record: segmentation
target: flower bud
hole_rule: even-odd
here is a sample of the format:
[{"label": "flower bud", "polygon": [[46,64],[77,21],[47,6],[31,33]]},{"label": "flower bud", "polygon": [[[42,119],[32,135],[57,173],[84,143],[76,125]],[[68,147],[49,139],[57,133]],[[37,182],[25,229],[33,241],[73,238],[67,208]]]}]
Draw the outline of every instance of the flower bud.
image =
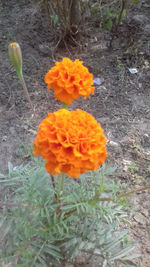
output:
[{"label": "flower bud", "polygon": [[9,55],[11,62],[13,65],[20,79],[22,76],[22,56],[21,49],[18,43],[14,42],[15,43],[10,43],[9,48],[8,46]]}]

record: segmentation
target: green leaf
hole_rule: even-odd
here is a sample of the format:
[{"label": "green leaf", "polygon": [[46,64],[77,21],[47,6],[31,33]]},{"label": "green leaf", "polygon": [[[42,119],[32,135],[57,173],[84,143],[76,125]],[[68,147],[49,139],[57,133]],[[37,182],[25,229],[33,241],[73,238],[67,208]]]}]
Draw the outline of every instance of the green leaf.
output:
[{"label": "green leaf", "polygon": [[108,245],[105,246],[104,251],[110,251],[121,242],[122,239],[127,235],[128,231],[129,230],[125,230],[123,231],[118,235],[119,236],[112,240],[111,242],[110,239]]},{"label": "green leaf", "polygon": [[130,3],[130,5],[133,5],[138,3],[140,1],[138,0],[132,0]]},{"label": "green leaf", "polygon": [[15,183],[19,181],[19,177],[14,177],[16,178],[6,179],[0,180],[0,183],[2,183],[6,186],[10,186],[15,185],[17,184]]},{"label": "green leaf", "polygon": [[62,246],[66,246],[64,247],[67,249],[77,243],[77,238],[75,237],[73,238],[72,236],[72,239],[71,239],[66,242],[64,242]]},{"label": "green leaf", "polygon": [[122,14],[122,18],[125,17],[127,12],[126,13],[126,9],[124,9]]},{"label": "green leaf", "polygon": [[77,255],[79,251],[79,244],[77,244],[71,248],[67,254],[67,258],[69,259],[70,258],[75,258]]},{"label": "green leaf", "polygon": [[[104,173],[105,175],[109,175],[115,172],[118,167],[116,166],[110,168],[109,166],[109,168],[107,167],[104,168]],[[104,164],[104,166],[105,166],[105,165]]]},{"label": "green leaf", "polygon": [[141,254],[135,253],[134,254],[128,255],[127,258],[124,258],[124,261],[131,260],[141,257]]},{"label": "green leaf", "polygon": [[43,251],[51,256],[52,256],[57,259],[63,259],[63,256],[62,258],[61,254],[54,250],[50,249],[47,247],[45,247]]},{"label": "green leaf", "polygon": [[[42,257],[43,256],[38,256],[37,259],[42,265],[42,267],[47,267],[47,263],[45,261]],[[35,267],[37,266],[37,264],[36,262]]]},{"label": "green leaf", "polygon": [[58,22],[58,16],[56,15],[51,15],[50,17],[54,23],[56,25]]},{"label": "green leaf", "polygon": [[107,24],[107,30],[110,31],[111,31],[113,23],[110,19]]},{"label": "green leaf", "polygon": [[13,173],[13,166],[11,162],[8,162],[8,170],[9,176],[10,178],[12,171]]},{"label": "green leaf", "polygon": [[123,249],[114,255],[109,258],[112,260],[120,259],[124,257],[134,249],[134,246],[132,245],[127,246],[125,249]]}]

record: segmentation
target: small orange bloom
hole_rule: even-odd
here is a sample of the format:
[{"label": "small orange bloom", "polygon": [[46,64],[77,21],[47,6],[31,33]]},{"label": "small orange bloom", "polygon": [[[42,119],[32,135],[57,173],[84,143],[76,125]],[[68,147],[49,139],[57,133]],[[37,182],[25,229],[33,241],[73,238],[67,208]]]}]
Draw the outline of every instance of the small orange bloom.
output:
[{"label": "small orange bloom", "polygon": [[97,170],[100,165],[103,164],[107,156],[106,147],[105,149],[106,139],[103,134],[103,130],[101,127],[91,114],[85,112],[79,109],[75,111],[69,111],[65,109],[61,109],[53,113],[49,113],[47,117],[43,120],[39,126],[37,136],[34,141],[34,147],[33,152],[35,156],[42,156],[46,161],[46,165],[45,165],[47,172],[53,175],[58,174],[59,176],[61,172],[68,174],[68,176],[72,177],[77,178],[82,174],[87,171],[93,170]]},{"label": "small orange bloom", "polygon": [[52,68],[49,71],[45,76],[45,82],[48,86],[47,85],[48,91],[51,87],[52,88],[54,92],[54,97],[59,100],[67,104],[71,104],[73,100],[78,98],[81,96],[83,96],[85,100],[90,94],[90,93],[94,93],[93,80],[93,75],[89,73],[88,69],[84,66],[83,66],[82,62],[77,59],[73,62],[68,58],[63,58],[62,62],[56,62],[56,65]]}]

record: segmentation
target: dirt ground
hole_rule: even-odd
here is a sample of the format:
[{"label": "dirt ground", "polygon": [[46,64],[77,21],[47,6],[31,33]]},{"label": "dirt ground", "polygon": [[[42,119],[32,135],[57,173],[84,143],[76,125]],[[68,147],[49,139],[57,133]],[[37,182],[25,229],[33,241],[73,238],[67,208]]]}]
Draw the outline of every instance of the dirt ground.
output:
[{"label": "dirt ground", "polygon": [[[53,112],[60,108],[60,103],[53,98],[53,93],[47,91],[44,81],[44,76],[51,66],[53,66],[55,61],[59,61],[65,56],[75,59],[78,58],[84,61],[84,65],[88,67],[90,72],[93,73],[95,78],[103,78],[105,82],[101,85],[96,85],[95,93],[85,101],[81,99],[74,102],[69,109],[81,108],[86,111],[92,113],[101,124],[108,139],[108,153],[109,151],[108,164],[112,165],[116,164],[119,168],[117,174],[122,183],[129,183],[132,187],[137,189],[145,186],[150,185],[150,4],[149,0],[141,1],[135,6],[130,9],[122,24],[120,25],[118,37],[114,41],[111,49],[108,47],[110,35],[100,28],[100,22],[98,18],[89,19],[84,26],[84,32],[81,37],[80,46],[56,50],[56,41],[48,25],[45,14],[40,12],[37,2],[33,2],[28,0],[10,0],[4,1],[0,0],[0,60],[1,64],[0,79],[0,173],[6,172],[8,161],[10,161],[16,166],[22,162],[26,163],[30,158],[28,151],[28,146],[34,139],[36,132],[36,127],[22,88],[8,58],[8,44],[13,41],[18,41],[22,49],[24,76],[39,122],[46,116],[48,112]],[[138,242],[136,251],[142,253],[142,267],[150,267],[150,191],[146,190],[132,195],[131,202],[133,210],[132,226],[128,226],[133,239]],[[134,74],[130,73],[129,68],[136,68],[138,72]]]}]

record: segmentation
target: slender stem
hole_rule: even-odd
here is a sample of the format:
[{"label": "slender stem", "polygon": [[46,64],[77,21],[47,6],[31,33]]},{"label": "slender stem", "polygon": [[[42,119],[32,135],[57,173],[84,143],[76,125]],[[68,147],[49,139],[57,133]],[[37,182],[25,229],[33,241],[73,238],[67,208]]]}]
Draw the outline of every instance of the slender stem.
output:
[{"label": "slender stem", "polygon": [[[64,14],[63,13],[63,11],[59,0],[56,0],[58,10],[60,14]],[[61,12],[62,13],[60,13],[60,12]]]},{"label": "slender stem", "polygon": [[19,252],[18,254],[13,257],[12,261],[9,262],[7,266],[14,266],[17,262],[19,258],[21,255]]},{"label": "slender stem", "polygon": [[0,202],[0,207],[6,207],[10,208],[11,207],[16,207],[29,208],[36,209],[39,207],[37,206],[25,204],[15,203],[6,203]]},{"label": "slender stem", "polygon": [[38,122],[34,109],[29,95],[28,90],[26,86],[26,85],[23,75],[20,76],[19,74],[19,77],[24,90],[26,96],[29,104],[34,116],[35,121],[38,127]]},{"label": "slender stem", "polygon": [[47,242],[47,239],[46,242],[45,240],[39,250],[35,256],[33,261],[31,267],[35,266],[36,261],[38,258],[40,254]]},{"label": "slender stem", "polygon": [[60,197],[62,196],[64,187],[64,180],[65,176],[64,173],[61,173],[61,176],[59,186],[59,190],[57,200],[58,198],[59,206],[57,207],[57,211],[56,211],[58,215],[59,219],[60,218],[62,211],[62,209],[61,209],[63,205],[61,202]]},{"label": "slender stem", "polygon": [[56,189],[54,176],[52,175],[50,175],[51,181],[52,181],[52,185],[54,189],[54,194],[56,201],[58,201],[58,197],[55,190]]},{"label": "slender stem", "polygon": [[[118,200],[119,199],[123,197],[126,197],[134,193],[142,191],[149,190],[150,189],[150,185],[147,186],[133,190],[132,190],[128,192],[119,194],[116,196]],[[114,201],[114,197],[109,197],[111,198],[100,198],[99,201]]]},{"label": "slender stem", "polygon": [[139,192],[142,191],[149,190],[150,189],[150,185],[147,185],[147,186],[133,190],[130,191],[126,193],[119,194],[117,197],[118,198],[125,197],[133,193]]},{"label": "slender stem", "polygon": [[59,195],[60,197],[63,193],[64,188],[64,184],[65,174],[63,173],[61,173],[60,187],[59,190]]},{"label": "slender stem", "polygon": [[[97,196],[97,192],[99,194],[99,190],[97,190],[96,178],[94,174],[94,187],[95,187],[95,198]],[[98,192],[97,191],[98,191]]]},{"label": "slender stem", "polygon": [[102,170],[101,175],[101,181],[100,188],[100,192],[101,194],[104,190],[104,175]]},{"label": "slender stem", "polygon": [[[133,193],[135,193],[141,191],[149,190],[150,189],[150,185],[148,185],[148,186],[137,189],[136,190],[132,190],[126,193],[119,194],[117,197],[118,199],[124,197],[128,196]],[[115,202],[117,201],[113,198],[115,197],[111,197],[109,198],[99,198],[99,201],[105,202],[106,201],[111,202],[109,201]],[[72,214],[76,212],[76,208],[70,211],[65,214],[65,218],[66,218]],[[89,200],[88,202],[89,204],[94,200]]]},{"label": "slender stem", "polygon": [[62,103],[62,108],[64,109],[68,109],[68,104],[67,104],[63,102]]},{"label": "slender stem", "polygon": [[[31,208],[38,209],[39,207],[37,206],[25,204],[17,203],[6,203],[0,202],[0,207],[5,207],[9,208],[14,207]],[[117,194],[117,198],[120,198],[125,197],[137,192],[148,190],[150,190],[150,185],[140,188],[136,189],[137,190],[132,190],[126,193],[122,193],[118,195]],[[99,198],[99,201],[114,201],[114,198],[112,197],[108,198]],[[58,202],[52,202],[51,205],[54,205]],[[52,177],[51,175],[51,179],[54,179],[53,175]],[[92,199],[93,200],[89,200],[89,203],[94,200]],[[57,195],[55,193],[55,195],[57,198],[58,199]],[[52,182],[53,186],[55,185]],[[70,203],[73,204],[75,203]]]}]

